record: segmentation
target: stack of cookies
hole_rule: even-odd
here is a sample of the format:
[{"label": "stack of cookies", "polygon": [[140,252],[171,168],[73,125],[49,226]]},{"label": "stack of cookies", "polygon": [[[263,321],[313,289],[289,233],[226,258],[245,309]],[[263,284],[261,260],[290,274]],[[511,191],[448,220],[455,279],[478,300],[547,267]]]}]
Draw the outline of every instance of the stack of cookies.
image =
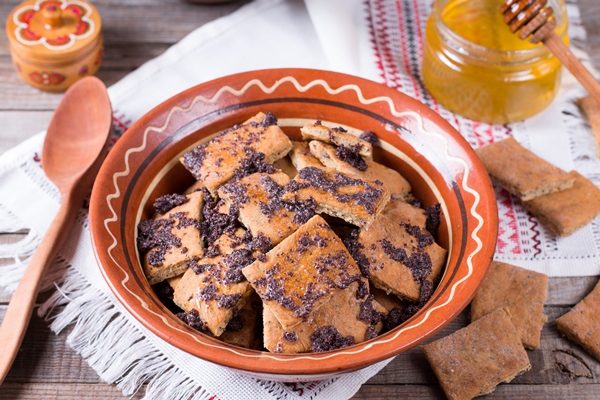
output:
[{"label": "stack of cookies", "polygon": [[521,200],[523,206],[530,212],[546,227],[559,236],[567,236],[590,223],[600,212],[600,190],[590,181],[574,170],[568,173],[554,166],[523,147],[513,137],[490,144],[477,150],[479,156],[490,176],[493,181]]},{"label": "stack of cookies", "polygon": [[157,292],[181,319],[193,328],[235,345],[279,353],[293,353],[332,350],[371,339],[407,320],[429,300],[445,265],[447,252],[434,241],[440,222],[440,204],[422,208],[412,197],[410,184],[401,174],[373,160],[373,144],[379,139],[367,130],[358,137],[339,127],[327,127],[320,121],[307,124],[301,129],[302,141],[291,141],[277,124],[277,119],[272,113],[260,114],[221,133],[211,140],[184,154],[180,161],[198,181],[182,194],[168,194],[155,200],[155,217],[139,223],[137,242],[146,276]]}]

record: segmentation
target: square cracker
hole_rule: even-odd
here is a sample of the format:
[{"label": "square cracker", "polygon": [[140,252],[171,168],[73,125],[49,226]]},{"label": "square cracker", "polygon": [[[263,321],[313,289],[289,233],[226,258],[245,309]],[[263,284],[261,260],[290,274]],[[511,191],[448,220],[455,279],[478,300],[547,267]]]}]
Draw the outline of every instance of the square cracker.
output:
[{"label": "square cracker", "polygon": [[497,142],[488,145],[476,150],[488,173],[495,182],[523,201],[529,200],[539,196],[569,188],[573,185],[574,179],[569,174],[539,157],[519,144],[514,138],[510,138]]},{"label": "square cracker", "polygon": [[291,160],[291,159],[288,152],[288,156],[287,156],[275,161],[273,164],[277,169],[286,174],[289,178],[293,179],[297,174],[297,170]]},{"label": "square cracker", "polygon": [[264,155],[263,162],[271,163],[285,156],[292,148],[291,141],[276,124],[277,120],[273,114],[258,113],[255,117],[248,120],[241,125],[237,125],[223,132],[208,142],[200,145],[185,154],[179,161],[208,189],[214,194],[218,187],[233,177],[238,169],[248,160],[256,160],[258,154]]},{"label": "square cracker", "polygon": [[496,308],[496,310],[448,336],[423,346],[422,348],[428,361],[432,367],[447,397],[452,400],[465,400],[493,392],[498,384],[511,381],[515,377],[531,368],[527,354],[506,310]]},{"label": "square cracker", "polygon": [[284,329],[288,329],[306,320],[310,314],[330,300],[335,292],[346,289],[353,281],[360,279],[360,271],[344,245],[322,218],[316,215],[273,249],[242,270],[263,301],[264,305],[269,307]]},{"label": "square cracker", "polygon": [[297,171],[307,167],[325,168],[323,164],[310,152],[309,145],[307,142],[301,142],[294,141],[292,144],[292,149],[289,153],[290,160]]},{"label": "square cracker", "polygon": [[391,195],[396,198],[403,199],[407,198],[411,190],[409,182],[398,172],[383,165],[371,160],[365,160],[366,170],[362,171],[339,158],[336,154],[336,148],[332,146],[319,141],[314,140],[309,143],[309,147],[312,154],[325,166],[347,175],[353,177],[372,183],[378,181],[383,183],[383,187],[390,191]]},{"label": "square cracker", "polygon": [[586,115],[596,142],[597,148],[597,155],[600,159],[600,102],[588,95],[588,96],[579,99],[578,103],[580,107]]},{"label": "square cracker", "polygon": [[287,193],[282,196],[282,200],[287,201],[295,200],[306,201],[312,198],[316,203],[316,213],[323,213],[340,218],[352,224],[362,227],[368,226],[383,209],[390,198],[390,192],[381,185],[376,183],[370,183],[357,178],[353,178],[328,168],[307,167],[299,170],[298,174],[286,188]]},{"label": "square cracker", "polygon": [[425,279],[431,282],[440,274],[446,260],[447,251],[435,243],[433,237],[422,226],[410,225],[401,210],[404,210],[396,205],[404,203],[399,200],[392,199],[382,212],[368,228],[359,230],[358,241],[362,248],[361,252],[367,261],[366,269],[368,270],[370,280],[376,287],[393,294],[403,299],[415,302],[420,300],[422,283]]},{"label": "square cracker", "polygon": [[600,361],[600,281],[589,295],[588,295],[571,310],[564,315],[556,319],[557,326],[560,332],[570,340],[582,346],[587,352]]},{"label": "square cracker", "polygon": [[355,281],[345,290],[337,291],[330,300],[313,312],[306,321],[286,330],[279,322],[269,307],[263,308],[264,334],[264,345],[270,352],[285,353],[291,353],[308,352],[312,350],[312,335],[321,328],[333,326],[342,337],[352,336],[356,344],[368,339],[370,334],[377,334],[384,324],[379,323],[371,329],[371,322],[361,319],[361,311],[363,310],[365,301],[371,302],[372,310],[384,314],[388,313],[384,308],[365,293],[364,299],[357,299],[357,293],[360,285],[368,286],[364,278],[360,281]]},{"label": "square cracker", "polygon": [[314,215],[311,209],[304,207],[300,204],[285,203],[281,201],[284,186],[291,180],[283,171],[272,174],[257,173],[249,175],[241,179],[232,181],[220,187],[218,191],[220,198],[224,200],[229,208],[239,209],[239,220],[251,233],[255,237],[263,235],[269,239],[272,245],[278,244]]},{"label": "square cracker", "polygon": [[216,240],[212,247],[214,254],[201,259],[197,258],[189,261],[189,267],[175,288],[173,302],[187,313],[195,309],[200,319],[213,335],[220,336],[225,330],[229,322],[237,312],[246,302],[253,291],[248,281],[238,276],[240,266],[238,256],[244,256],[248,250],[240,242],[245,232],[241,227],[234,233],[226,233]]},{"label": "square cracker", "polygon": [[349,148],[367,159],[372,159],[372,144],[367,141],[348,133],[343,128],[329,128],[319,123],[315,123],[313,124],[308,124],[301,128],[301,133],[304,140],[316,140]]},{"label": "square cracker", "polygon": [[142,261],[143,269],[148,281],[152,285],[184,273],[187,268],[187,262],[194,257],[202,257],[204,253],[203,240],[200,230],[201,209],[203,205],[203,194],[200,190],[193,193],[186,195],[187,201],[162,215],[158,214],[153,220],[142,221],[138,228],[138,250],[140,247],[140,243],[150,241],[159,243],[146,252]]},{"label": "square cracker", "polygon": [[523,206],[530,212],[545,226],[559,236],[567,236],[590,223],[600,212],[600,189],[589,180],[575,171],[571,171],[570,174],[574,180],[574,184],[571,188],[558,192],[538,197],[529,201],[523,202]]},{"label": "square cracker", "polygon": [[543,314],[543,308],[547,295],[548,275],[531,271],[509,264],[493,261],[490,266],[489,271],[476,293],[471,305],[471,320],[474,321],[489,313],[499,307],[508,308],[510,312],[512,321],[525,347],[531,349],[535,349],[539,346],[542,326],[548,318]]},{"label": "square cracker", "polygon": [[[258,346],[256,344],[256,327],[259,320],[259,314],[248,305],[252,302],[251,298],[230,322],[225,330],[219,338],[223,341],[227,343],[246,348],[253,348],[258,349],[262,348],[262,345]],[[237,322],[235,329],[231,329],[234,322]]]}]

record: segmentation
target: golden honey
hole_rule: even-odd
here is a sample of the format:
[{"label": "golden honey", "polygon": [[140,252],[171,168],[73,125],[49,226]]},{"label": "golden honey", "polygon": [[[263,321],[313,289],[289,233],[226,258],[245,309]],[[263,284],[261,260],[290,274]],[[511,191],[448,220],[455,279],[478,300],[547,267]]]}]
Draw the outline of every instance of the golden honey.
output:
[{"label": "golden honey", "polygon": [[[425,86],[437,101],[451,111],[473,120],[497,124],[502,124],[525,119],[539,113],[551,103],[561,85],[561,64],[546,47],[540,44],[534,45],[525,40],[520,40],[516,34],[511,33],[500,12],[500,7],[504,0],[436,0],[426,28],[422,70]],[[558,24],[555,32],[567,42],[567,19],[565,6],[562,0],[550,0],[549,4],[553,6]]]}]

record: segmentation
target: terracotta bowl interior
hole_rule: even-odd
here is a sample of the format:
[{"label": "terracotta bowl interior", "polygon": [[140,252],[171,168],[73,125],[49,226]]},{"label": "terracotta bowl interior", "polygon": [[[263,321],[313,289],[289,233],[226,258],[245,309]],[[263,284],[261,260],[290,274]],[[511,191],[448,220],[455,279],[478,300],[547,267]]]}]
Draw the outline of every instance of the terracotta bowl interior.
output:
[{"label": "terracotta bowl interior", "polygon": [[[157,335],[191,354],[262,377],[290,380],[324,376],[357,369],[390,357],[419,343],[443,327],[467,305],[484,276],[495,247],[497,228],[497,214],[494,195],[487,175],[470,147],[453,128],[425,106],[389,88],[356,78],[328,72],[300,70],[273,70],[236,75],[193,88],[162,104],[135,124],[120,140],[109,155],[94,190],[91,209],[93,242],[103,273],[114,292],[132,314]],[[351,132],[374,131],[382,140],[381,147],[375,147],[374,159],[398,171],[410,181],[415,196],[427,206],[439,202],[442,207],[442,219],[437,242],[449,251],[446,269],[436,291],[426,306],[402,326],[373,340],[339,351],[318,354],[287,356],[236,348],[197,332],[179,321],[159,300],[145,279],[135,245],[136,229],[139,220],[151,217],[153,199],[167,193],[182,192],[195,181],[178,160],[183,154],[223,130],[242,122],[260,111],[272,111],[279,119],[279,125],[293,139],[300,140],[299,126],[318,119],[333,126],[343,126]],[[385,101],[365,104],[355,90],[333,94],[317,85],[301,92],[291,83],[269,93],[251,85],[241,96],[224,91],[215,102],[198,101],[198,97],[210,100],[225,85],[238,89],[253,78],[270,85],[284,77],[291,77],[302,84],[323,78],[333,89],[347,82],[359,84],[365,99],[386,96],[394,100],[393,107]],[[389,109],[402,110],[400,114],[390,113]],[[131,172],[124,173],[128,164]]]}]

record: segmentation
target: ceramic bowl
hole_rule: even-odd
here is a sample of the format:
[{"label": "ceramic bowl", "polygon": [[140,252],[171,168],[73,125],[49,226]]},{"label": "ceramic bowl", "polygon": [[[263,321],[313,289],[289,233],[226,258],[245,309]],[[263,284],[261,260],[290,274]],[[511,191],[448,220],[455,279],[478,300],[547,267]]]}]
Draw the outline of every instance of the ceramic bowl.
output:
[{"label": "ceramic bowl", "polygon": [[[315,70],[276,69],[247,72],[218,79],[196,86],[162,103],[139,120],[123,135],[108,155],[94,186],[90,208],[92,240],[102,273],[112,290],[129,312],[157,336],[188,353],[259,378],[282,381],[315,380],[359,369],[401,353],[425,340],[446,325],[466,307],[485,275],[494,251],[497,237],[497,208],[490,180],[474,151],[458,132],[440,116],[419,102],[383,85],[348,75]],[[329,352],[286,355],[250,350],[230,345],[196,331],[183,323],[161,303],[144,277],[136,247],[136,228],[139,221],[151,215],[153,200],[163,194],[181,192],[193,183],[193,178],[178,162],[180,156],[217,133],[249,118],[260,111],[271,111],[276,115],[283,130],[293,138],[299,138],[299,127],[318,119],[345,127],[352,132],[371,130],[379,136],[381,144],[374,152],[374,159],[398,170],[411,182],[414,195],[428,205],[440,202],[442,211],[438,242],[449,251],[445,271],[435,292],[426,305],[410,319],[392,331],[360,344]]]}]

